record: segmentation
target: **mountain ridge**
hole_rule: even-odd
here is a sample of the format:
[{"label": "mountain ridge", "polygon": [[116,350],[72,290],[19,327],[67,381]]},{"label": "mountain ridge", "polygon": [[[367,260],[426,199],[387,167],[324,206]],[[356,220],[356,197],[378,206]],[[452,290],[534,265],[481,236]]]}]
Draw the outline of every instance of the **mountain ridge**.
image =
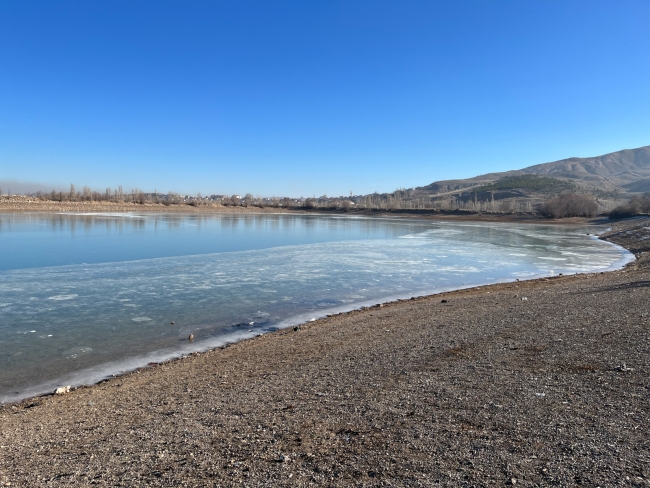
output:
[{"label": "mountain ridge", "polygon": [[622,193],[633,193],[650,191],[650,145],[632,149],[625,149],[598,156],[582,158],[573,157],[551,162],[533,165],[517,170],[490,173],[466,179],[436,181],[417,190],[439,190],[444,187],[457,186],[464,187],[492,183],[505,177],[525,174],[551,177],[570,180],[582,187],[591,187],[603,191],[616,191]]}]

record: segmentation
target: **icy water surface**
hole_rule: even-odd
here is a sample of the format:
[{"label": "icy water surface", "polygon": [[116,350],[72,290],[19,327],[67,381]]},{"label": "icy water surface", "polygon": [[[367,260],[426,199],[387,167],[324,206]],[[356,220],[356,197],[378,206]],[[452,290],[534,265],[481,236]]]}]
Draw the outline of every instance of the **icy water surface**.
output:
[{"label": "icy water surface", "polygon": [[630,259],[630,253],[586,234],[595,229],[558,226],[444,222],[418,220],[279,214],[154,215],[116,214],[54,215],[43,214],[0,214],[0,403],[53,390],[56,386],[94,382],[113,374],[197,350],[205,350],[224,343],[342,311],[387,300],[488,283],[563,273],[589,272],[617,268]]}]

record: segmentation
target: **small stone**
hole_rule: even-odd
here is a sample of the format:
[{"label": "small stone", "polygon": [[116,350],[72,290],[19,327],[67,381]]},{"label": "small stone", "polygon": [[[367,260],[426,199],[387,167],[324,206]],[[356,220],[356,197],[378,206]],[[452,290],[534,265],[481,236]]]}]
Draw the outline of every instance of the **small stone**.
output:
[{"label": "small stone", "polygon": [[172,320],[171,325],[175,325],[175,322],[173,321]]},{"label": "small stone", "polygon": [[301,330],[300,326],[294,326],[293,329],[295,331],[299,331]]},{"label": "small stone", "polygon": [[60,387],[55,390],[54,394],[57,395],[62,395],[70,392],[71,386],[67,385],[69,386]]},{"label": "small stone", "polygon": [[446,299],[442,299],[441,302],[442,303],[447,303],[447,300]]},{"label": "small stone", "polygon": [[194,341],[194,335],[192,334],[190,334],[188,338],[189,341],[192,342]]}]

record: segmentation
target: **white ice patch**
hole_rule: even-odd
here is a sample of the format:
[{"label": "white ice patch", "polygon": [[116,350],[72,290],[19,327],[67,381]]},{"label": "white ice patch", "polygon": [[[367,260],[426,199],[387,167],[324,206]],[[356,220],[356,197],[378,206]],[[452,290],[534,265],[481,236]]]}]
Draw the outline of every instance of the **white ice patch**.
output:
[{"label": "white ice patch", "polygon": [[152,319],[148,317],[137,317],[130,319],[135,322],[142,322],[151,321]]},{"label": "white ice patch", "polygon": [[69,294],[67,295],[59,295],[48,297],[49,300],[59,301],[70,300],[75,298],[79,296],[76,294]]}]

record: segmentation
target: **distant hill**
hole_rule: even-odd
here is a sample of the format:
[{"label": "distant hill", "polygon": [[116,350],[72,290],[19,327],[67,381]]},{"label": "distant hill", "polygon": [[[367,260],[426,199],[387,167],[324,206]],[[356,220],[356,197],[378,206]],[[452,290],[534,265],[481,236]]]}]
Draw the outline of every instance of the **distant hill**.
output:
[{"label": "distant hill", "polygon": [[592,184],[607,188],[625,190],[626,185],[632,185],[640,180],[650,178],[650,145],[640,148],[623,150],[596,157],[584,158],[571,158],[554,162],[535,165],[520,170],[525,173],[550,176],[579,180],[585,184]]},{"label": "distant hill", "polygon": [[524,175],[538,175],[570,181],[579,187],[590,188],[606,192],[618,192],[622,194],[638,192],[644,192],[650,190],[650,146],[645,146],[640,148],[623,150],[595,157],[583,158],[570,158],[554,162],[540,164],[513,171],[486,174],[467,179],[438,181],[417,189],[437,192],[458,190],[483,184],[487,185],[506,178]]},{"label": "distant hill", "polygon": [[539,209],[542,203],[563,193],[577,193],[595,197],[600,213],[607,212],[634,196],[650,191],[650,145],[634,149],[627,149],[595,157],[581,158],[569,158],[554,162],[539,164],[521,169],[487,174],[465,179],[436,181],[425,186],[406,190],[402,189],[389,194],[378,194],[355,197],[355,202],[373,208],[428,208],[446,210],[494,211],[501,212],[506,211],[533,212]]}]

